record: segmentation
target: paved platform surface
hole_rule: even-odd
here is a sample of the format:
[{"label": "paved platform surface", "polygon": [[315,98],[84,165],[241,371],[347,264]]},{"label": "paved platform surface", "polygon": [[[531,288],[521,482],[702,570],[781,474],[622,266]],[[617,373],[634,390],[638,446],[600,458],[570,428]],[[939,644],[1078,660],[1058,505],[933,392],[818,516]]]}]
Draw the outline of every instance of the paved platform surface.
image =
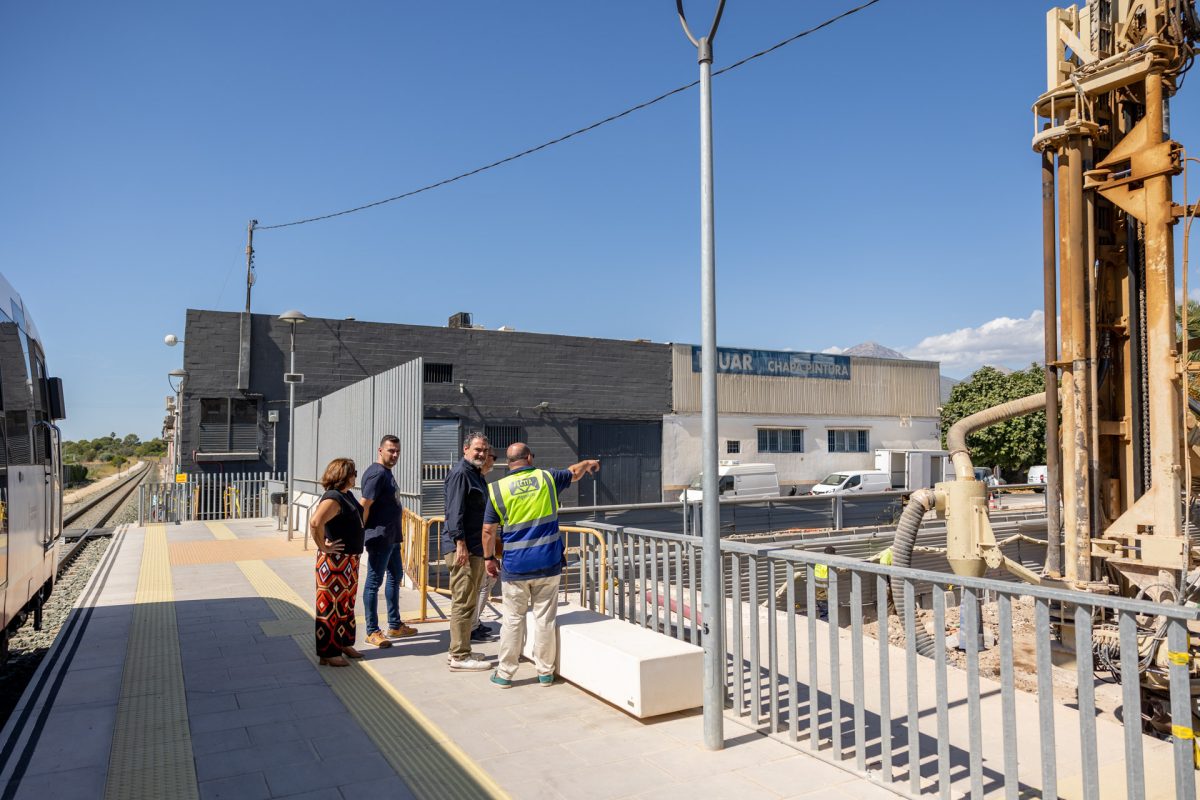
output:
[{"label": "paved platform surface", "polygon": [[[502,690],[488,683],[489,673],[449,673],[446,664],[448,633],[445,623],[421,623],[418,635],[381,650],[362,644],[365,632],[360,620],[359,643],[365,659],[341,670],[316,666],[312,614],[314,553],[284,540],[270,519],[122,528],[0,737],[0,798],[78,798],[406,798],[675,798],[894,797],[880,786],[727,719],[725,751],[704,750],[699,712],[640,721],[567,683],[538,687],[531,665],[523,664],[513,689]],[[402,591],[402,607],[411,618],[417,596]],[[476,645],[493,662],[498,644]]]}]

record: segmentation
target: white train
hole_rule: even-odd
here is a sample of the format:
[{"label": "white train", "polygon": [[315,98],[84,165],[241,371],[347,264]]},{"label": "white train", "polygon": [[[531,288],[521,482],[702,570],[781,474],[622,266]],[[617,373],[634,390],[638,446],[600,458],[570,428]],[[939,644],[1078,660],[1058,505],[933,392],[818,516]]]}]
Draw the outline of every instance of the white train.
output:
[{"label": "white train", "polygon": [[61,380],[48,377],[43,346],[28,309],[11,285],[0,274],[0,588],[3,604],[0,617],[0,659],[7,654],[8,637],[33,613],[39,621],[42,605],[53,589],[62,538],[62,490],[61,433],[55,422],[66,417]]}]

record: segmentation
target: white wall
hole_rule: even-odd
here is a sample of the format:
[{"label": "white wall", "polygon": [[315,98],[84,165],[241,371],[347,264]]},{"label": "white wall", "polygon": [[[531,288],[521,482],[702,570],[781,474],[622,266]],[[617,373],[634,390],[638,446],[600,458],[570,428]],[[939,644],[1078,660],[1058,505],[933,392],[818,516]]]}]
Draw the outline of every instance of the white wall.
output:
[{"label": "white wall", "polygon": [[[806,485],[817,482],[831,472],[849,469],[874,469],[874,449],[938,449],[940,445],[937,418],[931,417],[898,418],[894,417],[860,417],[753,415],[724,415],[718,420],[719,458],[747,463],[776,463],[781,485]],[[700,471],[702,426],[700,414],[674,414],[664,416],[662,465],[664,493],[679,492]],[[757,431],[759,427],[776,428],[804,428],[804,453],[758,453]],[[830,429],[865,429],[869,431],[868,453],[828,453],[826,432]],[[740,454],[727,454],[727,442],[730,438],[740,441]]]}]

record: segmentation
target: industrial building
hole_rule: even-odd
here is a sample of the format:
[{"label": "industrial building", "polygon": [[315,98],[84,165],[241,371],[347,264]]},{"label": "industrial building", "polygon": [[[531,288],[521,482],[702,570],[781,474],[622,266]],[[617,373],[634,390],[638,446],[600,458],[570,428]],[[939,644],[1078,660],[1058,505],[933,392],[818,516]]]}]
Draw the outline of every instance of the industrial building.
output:
[{"label": "industrial building", "polygon": [[[718,349],[718,455],[721,460],[775,463],[784,493],[803,490],[833,471],[873,468],[875,449],[939,449],[939,370],[937,362],[726,348]],[[693,479],[701,461],[701,388],[698,346],[672,345],[672,412],[663,420],[663,471],[664,493],[678,493]]]},{"label": "industrial building", "polygon": [[[596,505],[656,501],[676,495],[700,469],[700,391],[697,348],[686,345],[554,335],[471,327],[469,315],[457,313],[446,327],[310,318],[295,327],[296,371],[304,375],[294,399],[298,407],[416,358],[423,359],[422,474],[430,491],[459,456],[461,437],[469,430],[482,430],[499,450],[517,439],[528,442],[542,465],[560,466],[594,456],[605,463],[598,479],[583,479],[564,496],[565,504]],[[784,491],[809,485],[834,469],[871,468],[874,448],[936,448],[939,377],[935,362],[721,348],[719,377],[721,458],[776,463]],[[181,393],[180,451],[183,471],[281,471],[286,468],[288,389],[282,378],[289,369],[291,326],[272,315],[188,310],[184,340],[186,380]]]}]

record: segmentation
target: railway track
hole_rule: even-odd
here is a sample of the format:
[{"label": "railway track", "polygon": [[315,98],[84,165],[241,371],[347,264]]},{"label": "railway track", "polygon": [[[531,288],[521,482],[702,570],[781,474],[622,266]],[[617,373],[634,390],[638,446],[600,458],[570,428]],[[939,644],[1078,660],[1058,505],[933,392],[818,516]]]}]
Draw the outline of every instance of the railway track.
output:
[{"label": "railway track", "polygon": [[[127,501],[152,472],[153,467],[149,462],[145,462],[125,479],[115,484],[108,490],[73,506],[63,517],[64,540],[71,545],[62,552],[57,569],[60,576],[71,565],[94,537],[109,533],[101,530],[125,505]],[[72,536],[67,532],[68,527],[83,528]]]},{"label": "railway track", "polygon": [[70,510],[64,512],[63,528],[90,528],[101,527],[111,519],[137,487],[146,479],[152,468],[151,462],[144,462],[124,479],[116,483],[107,490],[72,506]]}]

